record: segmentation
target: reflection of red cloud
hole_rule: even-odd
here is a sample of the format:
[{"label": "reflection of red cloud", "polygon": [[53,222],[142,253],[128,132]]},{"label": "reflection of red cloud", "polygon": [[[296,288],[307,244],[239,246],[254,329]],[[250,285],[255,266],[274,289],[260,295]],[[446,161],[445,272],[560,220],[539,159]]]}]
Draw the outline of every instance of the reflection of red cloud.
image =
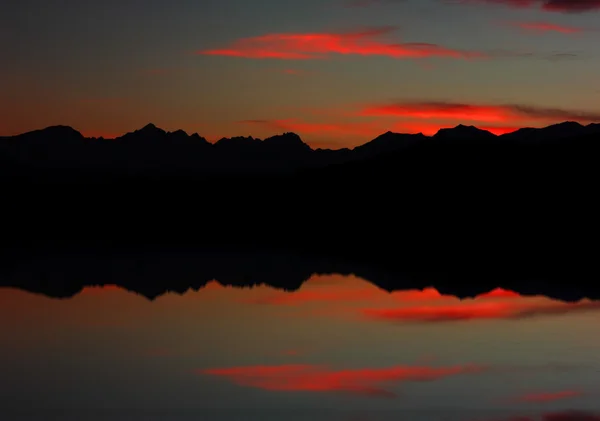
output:
[{"label": "reflection of red cloud", "polygon": [[581,28],[563,26],[545,22],[523,22],[519,23],[513,24],[522,29],[537,32],[557,32],[567,34],[579,33],[583,31]]},{"label": "reflection of red cloud", "polygon": [[378,28],[376,29],[350,33],[277,33],[242,39],[235,41],[226,48],[202,51],[198,54],[264,59],[268,58],[283,59],[315,59],[326,58],[332,54],[370,56],[385,56],[395,58],[417,58],[436,57],[465,58],[482,57],[481,53],[468,52],[450,49],[435,44],[419,43],[393,43],[377,40],[382,35],[391,32],[394,28]]},{"label": "reflection of red cloud", "polygon": [[434,288],[426,288],[422,290],[415,290],[401,291],[393,292],[392,295],[397,298],[403,301],[411,301],[434,300],[443,299],[448,297],[441,294]]},{"label": "reflection of red cloud", "polygon": [[521,297],[521,295],[513,291],[507,290],[505,290],[501,288],[497,288],[489,292],[478,295],[477,298],[517,298]]},{"label": "reflection of red cloud", "polygon": [[595,310],[600,310],[600,303],[592,302],[568,303],[551,302],[545,303],[527,303],[512,301],[510,302],[491,302],[468,304],[461,304],[446,306],[427,306],[393,309],[366,309],[362,311],[364,315],[371,318],[387,320],[427,322],[438,322],[472,320],[487,319],[514,319],[546,315],[555,315]]},{"label": "reflection of red cloud", "polygon": [[[436,288],[426,288],[422,290],[412,290],[392,292],[392,295],[403,301],[426,301],[430,300],[453,299],[453,296],[441,294]],[[521,297],[518,293],[500,288],[497,288],[489,292],[478,295],[476,298],[480,299],[495,298],[517,298]]]},{"label": "reflection of red cloud", "polygon": [[560,391],[562,392],[548,393],[538,393],[528,394],[520,397],[515,400],[521,402],[541,403],[546,402],[551,402],[570,398],[579,397],[583,395],[583,393],[579,391]]},{"label": "reflection of red cloud", "polygon": [[371,396],[394,397],[395,393],[381,388],[382,384],[407,381],[432,381],[455,375],[480,373],[486,369],[481,366],[472,365],[445,367],[420,367],[400,366],[378,369],[332,370],[326,367],[307,365],[284,365],[280,366],[255,366],[200,370],[199,373],[227,378],[237,385],[275,391],[302,391],[325,392],[337,391],[354,393]]}]

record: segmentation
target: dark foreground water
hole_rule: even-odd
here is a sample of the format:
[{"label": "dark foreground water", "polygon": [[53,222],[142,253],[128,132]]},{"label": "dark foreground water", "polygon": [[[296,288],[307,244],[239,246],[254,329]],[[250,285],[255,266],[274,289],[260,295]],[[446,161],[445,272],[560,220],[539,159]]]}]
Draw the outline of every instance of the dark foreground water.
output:
[{"label": "dark foreground water", "polygon": [[197,292],[163,295],[153,301],[115,286],[86,288],[73,298],[61,300],[14,289],[0,288],[0,420],[263,420],[366,421],[389,420],[443,420],[488,421],[505,420],[600,421],[600,305],[592,302],[565,303],[542,297],[525,297],[500,289],[467,301],[443,295],[432,289],[388,293],[357,277],[315,276],[294,293],[263,287],[236,289],[213,282]]}]

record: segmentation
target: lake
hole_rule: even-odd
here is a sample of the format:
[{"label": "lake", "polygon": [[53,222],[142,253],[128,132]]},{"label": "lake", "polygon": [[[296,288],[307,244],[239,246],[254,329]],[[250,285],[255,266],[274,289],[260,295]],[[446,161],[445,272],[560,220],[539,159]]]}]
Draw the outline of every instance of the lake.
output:
[{"label": "lake", "polygon": [[0,289],[0,420],[312,420],[321,421],[436,420],[490,421],[511,420],[546,420],[551,421],[600,420],[600,304],[590,301],[564,302],[540,296],[523,296],[500,287],[471,299],[459,299],[430,288],[388,292],[355,275],[314,275],[293,292],[262,285],[243,288],[224,286],[214,280],[194,291],[161,294],[152,300],[115,284],[83,288],[68,299],[7,287]]}]

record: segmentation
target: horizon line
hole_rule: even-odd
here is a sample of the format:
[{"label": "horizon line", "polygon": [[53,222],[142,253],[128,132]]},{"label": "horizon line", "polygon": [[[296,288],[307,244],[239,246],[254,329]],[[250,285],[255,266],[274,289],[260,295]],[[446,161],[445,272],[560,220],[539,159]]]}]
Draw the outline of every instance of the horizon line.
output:
[{"label": "horizon line", "polygon": [[[214,140],[210,140],[196,132],[190,133],[182,129],[166,130],[152,123],[149,123],[140,128],[129,131],[115,137],[91,136],[85,135],[85,131],[82,131],[70,125],[56,124],[11,135],[0,135],[0,139],[5,138],[11,138],[37,132],[42,132],[47,130],[59,128],[70,129],[78,133],[86,139],[107,140],[117,140],[129,134],[133,134],[147,128],[153,128],[169,134],[183,132],[187,137],[197,136],[213,145],[224,139],[244,138],[262,141],[278,136],[289,134],[297,135],[301,141],[310,147],[314,150],[330,148],[315,147],[314,149],[311,144],[303,140],[299,131],[282,131],[272,135],[262,138],[256,137],[252,135],[239,135],[228,137],[224,136]],[[496,137],[500,137],[514,133],[520,130],[529,129],[539,130],[565,124],[576,124],[582,127],[589,127],[600,123],[600,122],[590,123],[586,125],[574,120],[567,120],[540,127],[528,126],[523,126],[509,132],[500,134],[496,134],[489,130],[472,125],[460,123],[454,126],[440,126],[436,133],[431,135],[427,135],[422,132],[397,132],[390,130],[382,132],[366,142],[352,147],[342,147],[338,149],[354,149],[372,141],[383,135],[388,134],[407,135],[416,136],[420,135],[429,138],[435,137],[443,130],[451,130],[461,128],[472,128],[489,133]]]}]

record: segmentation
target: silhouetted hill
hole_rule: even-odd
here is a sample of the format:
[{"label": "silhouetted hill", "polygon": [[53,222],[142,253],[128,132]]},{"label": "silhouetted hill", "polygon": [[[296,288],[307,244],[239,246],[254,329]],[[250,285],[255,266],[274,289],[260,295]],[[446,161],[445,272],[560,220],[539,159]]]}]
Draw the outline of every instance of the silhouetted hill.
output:
[{"label": "silhouetted hill", "polygon": [[488,131],[479,129],[473,126],[466,126],[461,124],[455,127],[456,128],[440,129],[433,137],[437,139],[452,140],[487,140],[492,139],[497,136]]},{"label": "silhouetted hill", "polygon": [[[64,141],[51,142],[56,131],[28,134],[0,141],[4,223],[1,243],[9,248],[41,241],[58,245],[97,243],[136,247],[172,245],[213,247],[222,246],[267,247],[368,264],[374,267],[393,266],[398,260],[418,271],[443,275],[467,267],[475,273],[512,273],[537,279],[567,279],[574,273],[589,281],[597,271],[595,243],[600,236],[600,209],[595,196],[600,178],[600,137],[596,132],[531,141],[492,135],[465,125],[432,137],[385,134],[367,147],[335,151],[313,150],[292,133],[265,140],[236,138],[212,143],[181,132],[167,133],[151,125],[128,136],[131,141],[83,139],[66,129]],[[538,130],[534,133],[563,132],[565,128],[580,127],[569,124]]]},{"label": "silhouetted hill", "polygon": [[510,133],[500,136],[504,139],[508,139],[513,141],[530,142],[545,142],[559,140],[565,138],[571,138],[589,135],[600,134],[600,125],[593,125],[584,126],[576,122],[565,122],[539,129],[535,128],[526,128],[520,129],[515,132]]},{"label": "silhouetted hill", "polygon": [[363,145],[355,147],[352,152],[356,159],[365,159],[372,158],[378,155],[402,150],[414,145],[427,139],[422,133],[413,135],[411,134],[401,134],[388,131],[369,142]]},{"label": "silhouetted hill", "polygon": [[154,178],[158,175],[186,177],[215,174],[261,173],[266,174],[287,173],[354,161],[362,161],[408,149],[439,143],[440,148],[455,148],[459,145],[478,148],[483,141],[504,145],[508,143],[546,143],[568,138],[572,140],[600,134],[600,125],[583,126],[571,121],[539,129],[524,129],[498,137],[487,131],[471,126],[460,125],[450,129],[441,129],[434,137],[387,132],[368,142],[353,149],[327,150],[314,150],[295,133],[285,133],[262,140],[251,137],[223,138],[213,145],[197,134],[189,135],[182,130],[168,132],[151,124],[114,139],[87,139],[74,129],[64,126],[50,127],[16,136],[0,138],[0,159],[7,164],[2,167],[21,168],[20,175],[42,178],[57,177],[64,179],[73,176],[73,170],[78,170],[78,175],[98,178],[132,176],[142,176]]}]

